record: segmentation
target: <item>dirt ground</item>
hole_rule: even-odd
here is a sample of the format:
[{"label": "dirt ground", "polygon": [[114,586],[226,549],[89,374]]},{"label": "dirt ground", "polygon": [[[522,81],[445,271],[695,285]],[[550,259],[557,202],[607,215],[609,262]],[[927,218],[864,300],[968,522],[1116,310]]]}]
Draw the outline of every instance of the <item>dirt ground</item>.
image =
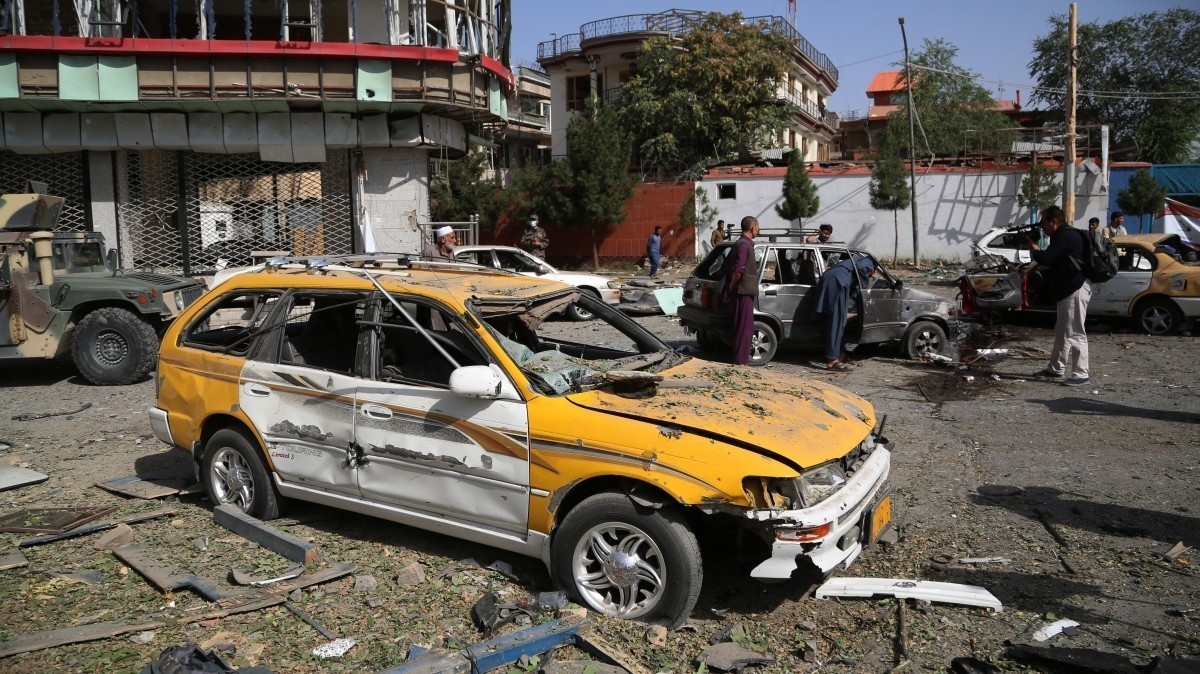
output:
[{"label": "dirt ground", "polygon": [[[843,576],[952,581],[985,587],[1004,603],[1002,613],[946,604],[904,608],[906,657],[897,641],[899,612],[895,599],[815,600],[808,583],[760,584],[747,578],[751,564],[722,540],[703,540],[705,585],[693,616],[683,628],[663,635],[644,625],[591,617],[591,628],[651,671],[697,672],[695,660],[712,641],[730,637],[775,659],[757,671],[884,672],[908,659],[907,671],[945,671],[953,657],[977,656],[1008,670],[1023,666],[1004,657],[1005,642],[1032,643],[1033,630],[1063,617],[1079,622],[1078,630],[1043,643],[1121,653],[1140,666],[1160,653],[1200,659],[1200,557],[1188,549],[1174,563],[1161,557],[1175,542],[1200,548],[1200,389],[1195,336],[1148,337],[1116,324],[1090,336],[1093,385],[1076,389],[1033,378],[1052,339],[1052,318],[977,331],[961,352],[969,361],[977,348],[1009,349],[1008,354],[972,363],[967,370],[901,360],[888,348],[858,349],[856,370],[831,374],[810,366],[814,353],[783,352],[770,368],[829,381],[865,397],[887,418],[886,435],[896,443],[892,470],[898,543],[869,549]],[[0,671],[137,671],[166,647],[190,643],[221,649],[238,666],[261,665],[276,672],[375,671],[398,665],[413,644],[459,649],[482,639],[470,619],[470,607],[489,587],[508,599],[551,587],[545,570],[533,560],[378,520],[302,505],[281,522],[289,533],[319,544],[323,563],[351,562],[354,574],[292,594],[293,603],[334,634],[358,642],[344,657],[321,661],[311,650],[328,641],[282,606],[186,623],[218,609],[188,589],[163,594],[107,552],[95,548],[100,533],[21,550],[30,565],[0,571],[0,640],[37,631],[108,621],[150,622],[157,626],[101,640],[20,654],[0,660]],[[119,496],[93,486],[96,482],[137,474],[160,482],[189,472],[188,458],[154,440],[144,413],[155,397],[151,380],[125,387],[90,387],[65,363],[1,363],[0,461],[47,473],[49,481],[0,493],[0,515],[31,507],[116,506],[115,517],[174,507],[172,516],[132,525],[134,537],[164,564],[224,583],[232,565],[266,576],[287,566],[278,557],[213,523],[211,504],[197,494],[152,501]],[[673,318],[655,316],[639,319],[672,343],[695,345]],[[32,534],[0,533],[0,557]],[[913,275],[910,281],[953,294],[937,275]],[[496,560],[512,563],[515,581],[482,567]],[[16,415],[77,409],[75,414],[14,421]],[[581,660],[588,656],[571,647],[556,650],[555,660]],[[959,564],[961,557],[1004,557],[1008,563]]]}]

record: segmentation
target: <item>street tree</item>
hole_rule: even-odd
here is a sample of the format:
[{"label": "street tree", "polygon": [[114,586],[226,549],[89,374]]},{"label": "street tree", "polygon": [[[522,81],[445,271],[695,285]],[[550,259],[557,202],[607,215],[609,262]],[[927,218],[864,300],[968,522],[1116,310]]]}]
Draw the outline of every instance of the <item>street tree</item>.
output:
[{"label": "street tree", "polygon": [[[915,103],[917,128],[915,156],[958,156],[969,148],[973,152],[997,154],[1010,151],[1015,132],[1009,130],[1014,124],[998,110],[990,92],[975,81],[977,74],[954,63],[959,48],[943,39],[932,40],[924,39],[924,49],[911,55],[912,96]],[[891,113],[881,146],[881,153],[888,154],[909,146],[909,107],[906,93],[902,91],[892,98],[902,103]],[[907,82],[903,71],[899,80],[902,86]],[[971,132],[971,139],[967,141],[967,132]],[[903,68],[902,62],[895,65]]]},{"label": "street tree", "polygon": [[911,204],[911,192],[904,164],[898,157],[889,157],[875,163],[872,169],[869,187],[869,201],[874,210],[890,210],[893,214],[895,239],[892,265],[896,264],[898,256],[899,229],[898,224],[898,211],[908,208]]},{"label": "street tree", "polygon": [[[1194,158],[1192,144],[1200,135],[1200,99],[1194,95],[1200,72],[1200,12],[1175,7],[1166,11],[1132,15],[1106,23],[1092,22],[1078,24],[1077,117],[1078,125],[1110,125],[1114,144],[1134,147],[1137,160],[1155,163],[1180,163]],[[1047,104],[1052,109],[1063,110],[1069,73],[1067,16],[1058,15],[1049,17],[1050,32],[1036,39],[1029,71],[1039,84],[1031,102]]]},{"label": "street tree", "polygon": [[1056,178],[1056,172],[1046,165],[1037,163],[1035,158],[1030,165],[1022,179],[1017,198],[1018,204],[1022,207],[1028,208],[1031,212],[1031,220],[1044,209],[1057,203],[1061,190]]},{"label": "street tree", "polygon": [[809,174],[801,151],[794,150],[790,153],[789,161],[782,188],[783,201],[775,206],[776,213],[782,218],[789,221],[795,220],[800,224],[802,219],[814,216],[819,209],[820,201],[816,186]]},{"label": "street tree", "polygon": [[1117,202],[1119,208],[1127,214],[1139,216],[1138,234],[1144,232],[1145,215],[1152,215],[1164,207],[1167,194],[1167,188],[1157,183],[1151,174],[1145,170],[1139,170],[1131,178],[1127,188],[1119,191]]},{"label": "street tree", "polygon": [[654,37],[643,42],[629,80],[621,86],[619,100],[622,123],[633,139],[634,149],[644,172],[683,178],[698,176],[705,166],[726,159],[736,151],[768,144],[789,126],[795,107],[778,101],[777,85],[789,67],[795,48],[791,40],[773,26],[746,22],[740,13],[726,14],[708,13],[680,37]]},{"label": "street tree", "polygon": [[444,170],[431,178],[429,190],[431,220],[442,222],[467,221],[474,215],[478,215],[481,228],[488,229],[494,227],[502,204],[500,199],[501,183],[491,172],[490,156],[487,150],[480,146],[473,146],[467,154],[461,158],[447,163]]},{"label": "street tree", "polygon": [[565,159],[553,162],[544,168],[530,168],[514,172],[511,188],[505,192],[508,200],[505,209],[510,215],[536,211],[545,219],[563,228],[587,230],[591,240],[594,267],[599,268],[598,249],[599,241],[605,230],[625,220],[624,204],[633,195],[633,181],[628,172],[631,155],[631,145],[628,137],[620,126],[615,109],[610,106],[597,106],[594,96],[585,112],[572,118],[566,131],[568,154]]}]

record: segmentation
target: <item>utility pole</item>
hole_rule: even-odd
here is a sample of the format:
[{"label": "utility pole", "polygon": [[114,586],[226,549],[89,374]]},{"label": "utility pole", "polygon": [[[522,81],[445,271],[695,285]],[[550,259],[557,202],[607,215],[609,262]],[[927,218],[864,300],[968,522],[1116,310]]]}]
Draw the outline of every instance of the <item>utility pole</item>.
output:
[{"label": "utility pole", "polygon": [[899,24],[901,29],[904,48],[905,62],[905,74],[908,109],[909,133],[910,138],[909,151],[911,205],[913,244],[913,263],[916,268],[920,269],[918,210],[916,188],[915,163],[916,156],[915,149],[915,107],[912,92],[912,78],[904,18],[899,16]]},{"label": "utility pole", "polygon": [[1075,219],[1075,180],[1077,81],[1078,54],[1077,43],[1077,3],[1071,3],[1069,7],[1069,48],[1068,52],[1069,74],[1066,96],[1066,141],[1063,165],[1063,201],[1062,206],[1066,224],[1072,227]]}]

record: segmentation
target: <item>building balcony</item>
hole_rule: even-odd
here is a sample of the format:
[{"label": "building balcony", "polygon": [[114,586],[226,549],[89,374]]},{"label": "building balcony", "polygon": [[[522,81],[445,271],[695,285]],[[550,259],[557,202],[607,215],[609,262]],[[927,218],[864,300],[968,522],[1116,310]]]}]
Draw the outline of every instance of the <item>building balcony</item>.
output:
[{"label": "building balcony", "polygon": [[[543,62],[580,53],[584,44],[596,40],[623,37],[639,40],[658,35],[672,36],[686,33],[704,16],[705,12],[672,10],[664,13],[629,15],[599,20],[582,25],[578,33],[564,35],[554,40],[542,42],[538,46],[538,61]],[[827,80],[831,89],[836,89],[839,76],[838,70],[827,56],[818,50],[785,19],[778,16],[761,16],[744,18],[745,25],[763,25],[764,29],[787,37],[793,44],[799,55],[809,62],[816,73]]]},{"label": "building balcony", "polygon": [[787,102],[797,107],[801,116],[813,124],[823,125],[830,132],[836,131],[838,124],[838,117],[813,101],[804,98],[792,92],[777,91],[777,100],[781,102]]}]

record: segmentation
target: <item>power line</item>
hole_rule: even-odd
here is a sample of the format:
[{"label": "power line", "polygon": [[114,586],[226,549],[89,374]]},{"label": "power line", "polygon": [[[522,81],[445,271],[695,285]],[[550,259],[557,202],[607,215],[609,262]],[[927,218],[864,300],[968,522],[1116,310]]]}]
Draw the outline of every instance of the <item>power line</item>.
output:
[{"label": "power line", "polygon": [[[1200,91],[1170,92],[1146,92],[1087,90],[1078,90],[1077,95],[1084,95],[1099,98],[1128,98],[1148,100],[1185,100],[1200,99]],[[981,76],[963,74],[963,73],[914,64],[912,68],[954,76],[990,84],[1002,84],[1022,87],[1034,91],[1064,94],[1066,89],[1044,87],[1026,84],[1021,84],[1005,81],[988,79]]]},{"label": "power line", "polygon": [[903,53],[903,50],[896,50],[894,51],[867,58],[850,63],[837,65],[836,67],[840,69],[856,65],[881,58]]}]

